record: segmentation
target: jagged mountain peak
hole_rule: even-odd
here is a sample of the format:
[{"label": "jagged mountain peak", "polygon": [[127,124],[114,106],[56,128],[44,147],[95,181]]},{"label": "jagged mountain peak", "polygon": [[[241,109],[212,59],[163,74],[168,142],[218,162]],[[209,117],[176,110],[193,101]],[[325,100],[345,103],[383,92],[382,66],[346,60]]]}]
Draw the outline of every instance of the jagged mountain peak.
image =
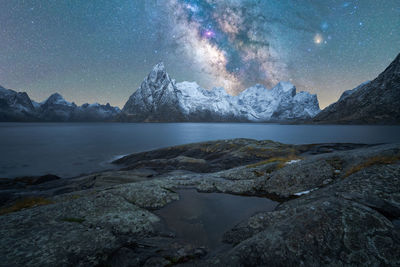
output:
[{"label": "jagged mountain peak", "polygon": [[284,92],[288,92],[293,90],[296,91],[296,87],[290,82],[284,81],[282,81],[278,83],[273,89],[274,89]]},{"label": "jagged mountain peak", "polygon": [[72,102],[72,103],[64,99],[64,98],[61,94],[57,93],[54,93],[48,97],[47,100],[45,100],[43,104],[44,106],[55,105],[60,105],[65,106],[76,107],[76,104]]},{"label": "jagged mountain peak", "polygon": [[48,98],[48,99],[53,98],[62,98],[64,97],[60,94],[56,92],[56,93],[51,94]]},{"label": "jagged mountain peak", "polygon": [[397,56],[385,70],[377,77],[375,81],[378,82],[382,83],[386,81],[394,81],[398,82],[398,80],[400,77],[400,52]]},{"label": "jagged mountain peak", "polygon": [[181,114],[179,110],[177,93],[178,95],[178,90],[175,84],[175,81],[171,79],[166,71],[164,64],[161,62],[154,66],[152,70],[144,80],[141,85],[130,97],[126,104],[124,105],[123,110],[126,114],[135,116],[135,120],[168,120],[173,120],[177,117],[181,120]]},{"label": "jagged mountain peak", "polygon": [[379,76],[372,81],[363,84],[353,90],[345,91],[339,100],[326,108],[314,118],[314,121],[325,123],[353,123],[386,124],[398,124],[400,120],[400,54],[395,58],[392,62]]},{"label": "jagged mountain peak", "polygon": [[162,72],[164,71],[165,73],[166,69],[165,71],[165,66],[164,62],[161,61],[155,65],[154,66],[152,70],[152,72]]},{"label": "jagged mountain peak", "polygon": [[259,84],[245,90],[237,96],[231,96],[221,87],[216,87],[210,90],[203,89],[196,82],[183,82],[175,84],[174,80],[170,78],[162,62],[155,66],[142,83],[138,90],[132,94],[123,109],[124,114],[132,121],[268,121],[304,119],[310,118],[320,111],[316,96],[305,92],[295,99],[296,91],[295,86],[288,82],[280,82],[271,90]]},{"label": "jagged mountain peak", "polygon": [[52,94],[47,98],[45,102],[48,103],[52,103],[61,101],[65,101],[65,100],[61,94],[57,93],[54,93]]},{"label": "jagged mountain peak", "polygon": [[0,120],[5,121],[21,121],[25,120],[29,121],[33,120],[34,115],[31,115],[35,112],[35,108],[33,105],[31,100],[26,92],[17,92],[13,90],[4,88],[0,86]]},{"label": "jagged mountain peak", "polygon": [[16,94],[18,93],[14,91],[1,86],[0,84],[0,93],[6,95],[10,95],[10,94],[14,95],[12,94]]},{"label": "jagged mountain peak", "polygon": [[263,85],[261,84],[255,84],[255,85],[248,88],[239,93],[238,96],[244,96],[250,94],[264,94],[268,92],[270,90]]},{"label": "jagged mountain peak", "polygon": [[170,78],[165,68],[165,66],[163,62],[160,62],[154,66],[152,70],[146,78],[147,82],[151,82],[156,83],[161,80],[170,80]]},{"label": "jagged mountain peak", "polygon": [[166,70],[163,62],[159,62],[161,63],[156,64],[148,75],[143,82],[140,87],[139,90],[143,90],[158,91],[166,89],[166,87],[170,84],[175,84],[174,80],[171,79]]}]

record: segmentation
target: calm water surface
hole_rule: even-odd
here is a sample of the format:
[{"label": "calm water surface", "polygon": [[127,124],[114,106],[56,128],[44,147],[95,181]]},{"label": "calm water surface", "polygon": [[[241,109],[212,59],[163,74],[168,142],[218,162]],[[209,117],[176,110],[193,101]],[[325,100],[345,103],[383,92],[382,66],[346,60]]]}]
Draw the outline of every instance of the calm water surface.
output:
[{"label": "calm water surface", "polygon": [[180,200],[171,203],[159,210],[153,211],[162,218],[169,230],[175,233],[177,238],[188,242],[198,246],[204,246],[208,248],[215,248],[221,245],[223,233],[234,227],[237,224],[254,214],[261,211],[267,212],[273,210],[279,203],[266,198],[250,197],[216,193],[200,193],[195,190],[179,190]]},{"label": "calm water surface", "polygon": [[400,142],[400,126],[349,126],[327,125],[292,125],[241,123],[134,123],[37,123],[0,123],[0,177],[13,177],[27,175],[41,175],[49,173],[56,174],[63,177],[70,177],[101,170],[112,168],[110,161],[119,156],[174,145],[211,140],[234,138],[251,138],[261,140],[268,139],[285,143],[299,144],[310,143],[337,142],[370,143],[389,143]]}]

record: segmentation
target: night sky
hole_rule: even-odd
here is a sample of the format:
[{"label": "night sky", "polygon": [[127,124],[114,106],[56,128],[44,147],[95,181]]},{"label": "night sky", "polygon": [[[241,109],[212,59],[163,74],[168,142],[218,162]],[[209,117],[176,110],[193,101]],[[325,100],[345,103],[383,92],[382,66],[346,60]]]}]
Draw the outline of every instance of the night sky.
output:
[{"label": "night sky", "polygon": [[291,81],[298,89],[317,93],[322,107],[336,101],[342,92],[374,78],[385,69],[400,51],[400,0],[366,0],[350,1],[328,0],[188,0],[137,0],[123,1],[101,0],[92,1],[84,0],[0,0],[0,86],[26,92],[35,100],[41,101],[54,92],[59,92],[68,100],[81,104],[87,102],[109,103],[121,107],[156,63],[163,60],[170,75],[178,81],[196,81],[203,87],[223,86],[230,94],[235,94],[256,83],[261,83],[270,88],[280,80]]}]

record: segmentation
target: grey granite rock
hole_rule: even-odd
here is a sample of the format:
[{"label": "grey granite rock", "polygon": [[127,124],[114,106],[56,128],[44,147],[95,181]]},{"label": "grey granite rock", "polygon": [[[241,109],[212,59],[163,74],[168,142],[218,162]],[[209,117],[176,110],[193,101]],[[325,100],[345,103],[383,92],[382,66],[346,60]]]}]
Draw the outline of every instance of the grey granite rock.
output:
[{"label": "grey granite rock", "polygon": [[0,230],[0,241],[2,264],[9,266],[44,266],[67,265],[87,266],[98,264],[121,243],[120,238],[128,235],[130,239],[153,231],[153,224],[159,220],[156,216],[145,210],[141,209],[125,200],[123,197],[105,192],[94,194],[89,193],[84,196],[71,196],[69,200],[65,198],[61,202],[54,198],[54,203],[0,216],[0,222],[2,226]]},{"label": "grey granite rock", "polygon": [[[266,141],[236,139],[185,145],[135,154],[124,158],[119,162],[125,164],[125,170],[103,172],[70,179],[40,179],[32,176],[9,181],[0,180],[0,195],[8,194],[9,198],[0,205],[0,250],[1,264],[8,266],[47,266],[62,265],[91,266],[95,265],[118,266],[167,266],[178,264],[205,266],[257,266],[261,265],[282,266],[316,266],[371,265],[396,266],[400,264],[400,232],[399,228],[400,210],[400,144],[372,146],[341,144],[303,145],[295,146]],[[213,252],[206,248],[200,248],[189,242],[178,240],[172,232],[165,231],[164,221],[153,213],[155,209],[160,209],[174,201],[181,201],[177,191],[185,188],[196,189],[202,192],[225,193],[248,196],[261,196],[280,201],[276,209],[270,212],[260,212],[239,223],[221,236],[226,244]]]},{"label": "grey granite rock", "polygon": [[334,197],[322,197],[310,202],[303,203],[299,199],[295,207],[287,208],[282,205],[279,210],[268,214],[257,215],[260,220],[252,218],[243,229],[236,229],[225,238],[232,242],[238,243],[228,254],[219,255],[212,261],[222,266],[258,266],[262,265],[281,266],[319,266],[324,265],[331,266],[354,265],[388,265],[395,266],[400,263],[400,237],[390,220],[378,212],[366,206],[356,202]]}]

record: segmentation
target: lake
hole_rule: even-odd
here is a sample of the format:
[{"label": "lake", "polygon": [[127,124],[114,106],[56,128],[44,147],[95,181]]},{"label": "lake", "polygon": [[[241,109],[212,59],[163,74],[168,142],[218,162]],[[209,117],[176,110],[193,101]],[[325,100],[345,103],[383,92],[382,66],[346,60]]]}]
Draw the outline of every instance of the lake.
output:
[{"label": "lake", "polygon": [[389,143],[400,142],[400,126],[299,125],[290,125],[251,123],[0,123],[0,177],[13,177],[29,175],[42,175],[50,173],[65,177],[71,177],[86,173],[108,169],[116,167],[109,162],[123,155],[164,147],[188,143],[212,140],[236,138],[249,138],[261,140],[268,139],[285,143],[297,144],[337,142],[362,143]]}]

